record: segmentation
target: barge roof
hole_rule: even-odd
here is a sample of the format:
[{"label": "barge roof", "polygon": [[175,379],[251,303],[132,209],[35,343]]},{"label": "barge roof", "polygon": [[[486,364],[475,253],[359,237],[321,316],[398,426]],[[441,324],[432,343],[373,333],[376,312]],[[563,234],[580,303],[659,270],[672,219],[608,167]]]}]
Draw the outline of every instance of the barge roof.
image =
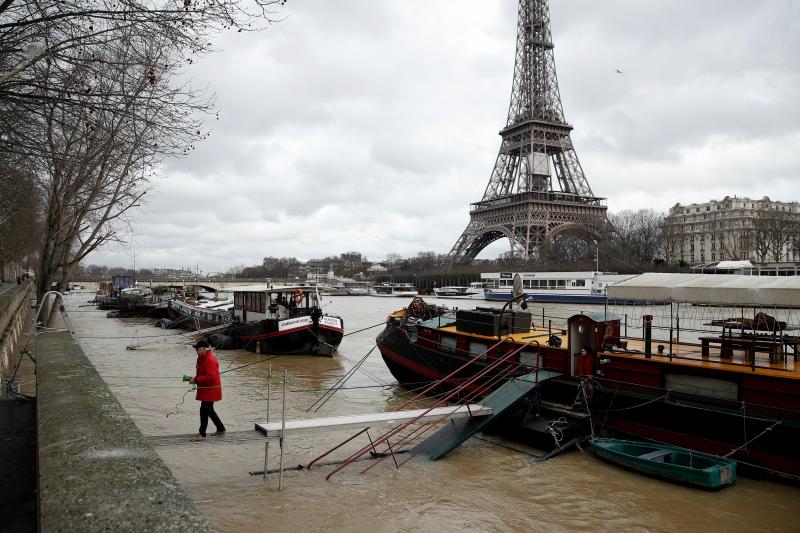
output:
[{"label": "barge roof", "polygon": [[756,305],[774,307],[800,307],[800,276],[763,276],[706,274],[645,273],[608,287],[608,300],[671,301],[704,304],[739,305]]}]

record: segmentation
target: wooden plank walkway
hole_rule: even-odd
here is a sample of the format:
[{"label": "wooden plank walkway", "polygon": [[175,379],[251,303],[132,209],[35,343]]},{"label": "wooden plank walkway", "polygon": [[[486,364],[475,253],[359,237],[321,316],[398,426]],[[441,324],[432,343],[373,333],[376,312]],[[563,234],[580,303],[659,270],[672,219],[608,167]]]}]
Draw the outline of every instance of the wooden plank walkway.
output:
[{"label": "wooden plank walkway", "polygon": [[[285,424],[285,434],[301,433],[324,429],[341,429],[369,427],[376,424],[389,423],[398,423],[414,419],[427,420],[441,418],[453,418],[473,416],[484,416],[491,415],[493,409],[479,404],[471,404],[467,406],[449,406],[427,409],[405,410],[309,419],[293,420],[287,420]],[[281,433],[282,422],[280,420],[255,424],[256,429],[269,437],[279,437]]]}]

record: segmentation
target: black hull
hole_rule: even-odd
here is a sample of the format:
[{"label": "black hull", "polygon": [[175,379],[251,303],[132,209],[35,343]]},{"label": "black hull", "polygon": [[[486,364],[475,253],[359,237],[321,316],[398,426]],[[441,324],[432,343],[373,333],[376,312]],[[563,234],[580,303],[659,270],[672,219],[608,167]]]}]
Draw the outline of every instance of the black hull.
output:
[{"label": "black hull", "polygon": [[284,331],[279,330],[278,320],[272,319],[267,319],[256,322],[234,324],[229,331],[233,338],[236,347],[259,353],[290,355],[308,355],[331,356],[341,343],[343,336],[343,331],[339,329],[333,329],[314,324]]},{"label": "black hull", "polygon": [[161,304],[147,302],[128,299],[122,299],[115,297],[98,297],[95,301],[99,310],[106,310],[119,311],[112,316],[118,318],[141,317],[162,318],[167,316],[167,307]]},{"label": "black hull", "polygon": [[[662,389],[649,391],[627,389],[623,383],[595,377],[587,389],[589,400],[586,407],[578,378],[564,376],[542,383],[536,398],[530,398],[517,410],[544,411],[542,416],[549,416],[541,405],[560,406],[560,413],[579,411],[592,417],[595,432],[600,435],[630,437],[680,446],[716,455],[725,455],[736,449],[729,457],[738,461],[741,472],[759,477],[768,477],[795,483],[800,481],[800,420],[786,417],[786,413],[776,412],[771,415],[744,410],[740,402],[713,400],[709,398],[672,394]],[[401,385],[415,390],[445,377],[466,363],[472,356],[446,352],[417,344],[415,334],[391,322],[375,339],[387,367]],[[504,416],[502,433],[520,436],[523,442],[535,445],[526,429],[534,425],[531,419]],[[462,379],[474,375],[486,366],[477,362],[463,371]],[[456,379],[437,387],[436,392],[450,390],[458,384]],[[590,428],[585,425],[584,434],[576,437],[589,437]]]}]

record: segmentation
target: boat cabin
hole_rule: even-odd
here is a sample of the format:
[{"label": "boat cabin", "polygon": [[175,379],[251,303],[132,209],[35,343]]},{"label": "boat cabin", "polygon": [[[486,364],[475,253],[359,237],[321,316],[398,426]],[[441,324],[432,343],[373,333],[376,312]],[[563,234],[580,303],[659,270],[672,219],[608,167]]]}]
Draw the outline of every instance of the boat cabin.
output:
[{"label": "boat cabin", "polygon": [[268,319],[280,319],[301,316],[311,315],[314,309],[318,309],[319,304],[315,293],[307,287],[295,286],[282,286],[257,285],[253,286],[246,286],[230,289],[234,296],[234,319],[243,322],[250,322]]},{"label": "boat cabin", "polygon": [[607,347],[620,345],[620,319],[616,315],[602,312],[590,313],[573,314],[567,321],[567,331],[568,339],[567,346],[569,350],[570,366],[570,375],[577,375],[578,369],[579,356],[582,348],[586,348],[592,355],[600,353]]},{"label": "boat cabin", "polygon": [[[519,272],[523,285],[523,290],[530,292],[551,292],[599,294],[605,292],[606,288],[618,282],[631,278],[633,275],[622,275],[612,272],[584,271],[580,272]],[[482,285],[491,289],[505,289],[509,290],[513,287],[514,272],[501,272],[499,273],[481,273]]]}]

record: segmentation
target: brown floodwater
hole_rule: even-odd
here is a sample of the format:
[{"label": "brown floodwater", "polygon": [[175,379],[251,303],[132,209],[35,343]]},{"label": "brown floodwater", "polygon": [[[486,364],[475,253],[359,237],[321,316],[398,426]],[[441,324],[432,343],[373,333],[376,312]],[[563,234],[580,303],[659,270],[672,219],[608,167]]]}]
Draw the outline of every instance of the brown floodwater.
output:
[{"label": "brown floodwater", "polygon": [[[264,445],[260,442],[215,445],[209,442],[156,449],[197,504],[220,531],[304,531],[327,530],[364,531],[654,531],[750,531],[779,532],[800,530],[800,489],[782,484],[740,477],[734,487],[712,493],[651,479],[604,463],[587,451],[572,451],[542,463],[532,462],[531,450],[521,444],[483,435],[468,441],[439,462],[413,459],[396,469],[390,458],[363,474],[359,474],[370,462],[352,465],[327,482],[324,478],[334,467],[285,471],[283,491],[277,491],[278,474],[250,475],[263,469]],[[195,355],[188,341],[152,343],[134,351],[125,348],[136,341],[156,341],[162,334],[151,319],[107,319],[104,312],[85,305],[91,294],[74,292],[66,298],[81,346],[144,435],[188,434],[197,432],[199,404],[180,377],[194,372]],[[223,400],[215,406],[229,431],[248,431],[267,416],[267,364],[278,374],[288,370],[287,419],[384,411],[409,398],[409,394],[395,385],[376,348],[358,372],[315,414],[305,410],[373,347],[379,326],[344,338],[336,357],[282,356],[223,374]],[[348,332],[381,323],[389,312],[408,303],[403,299],[368,297],[328,297],[326,311],[342,316]],[[288,467],[303,464],[354,434],[355,430],[322,431],[286,437],[284,464]],[[265,356],[233,350],[216,352],[222,371],[262,360]],[[557,328],[558,318],[591,306],[548,305],[546,313]],[[280,418],[282,384],[275,378],[271,406],[272,420]],[[368,442],[363,436],[331,456],[340,460]],[[278,466],[277,444],[270,444],[270,469]],[[444,301],[453,306],[474,307],[474,302]],[[541,307],[530,310],[541,319]]]}]

